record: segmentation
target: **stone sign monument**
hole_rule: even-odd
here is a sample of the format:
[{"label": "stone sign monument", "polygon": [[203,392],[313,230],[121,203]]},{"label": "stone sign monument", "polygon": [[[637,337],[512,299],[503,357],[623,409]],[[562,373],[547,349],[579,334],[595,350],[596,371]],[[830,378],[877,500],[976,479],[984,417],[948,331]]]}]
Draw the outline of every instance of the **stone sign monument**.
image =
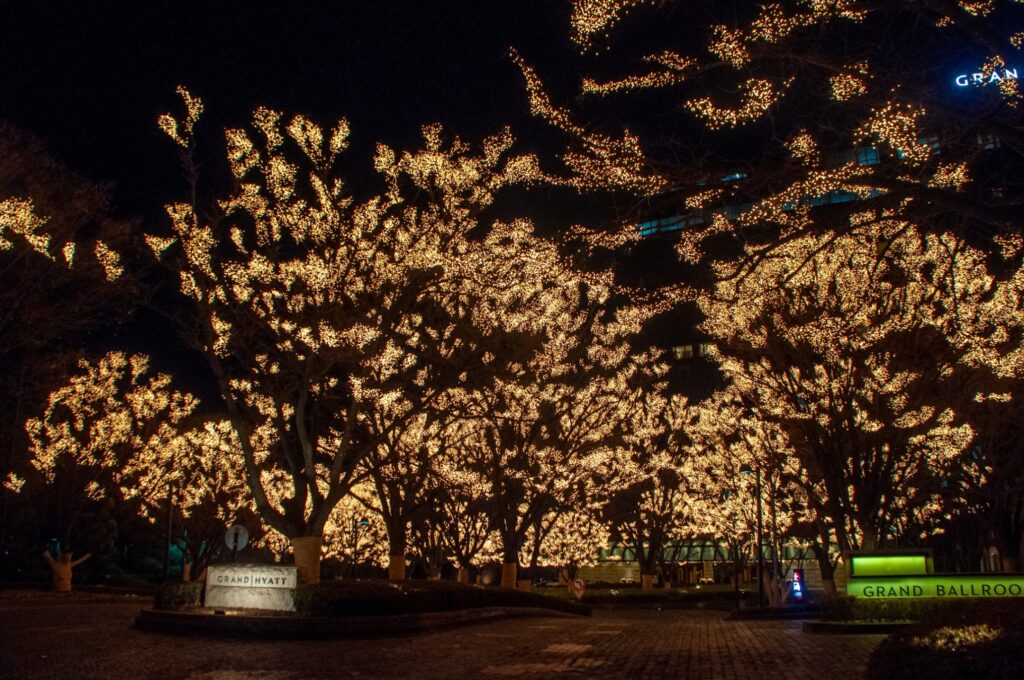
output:
[{"label": "stone sign monument", "polygon": [[294,593],[297,583],[297,570],[295,566],[263,564],[231,563],[211,565],[208,570],[205,591],[205,606],[213,608],[247,608],[292,611],[294,607]]}]

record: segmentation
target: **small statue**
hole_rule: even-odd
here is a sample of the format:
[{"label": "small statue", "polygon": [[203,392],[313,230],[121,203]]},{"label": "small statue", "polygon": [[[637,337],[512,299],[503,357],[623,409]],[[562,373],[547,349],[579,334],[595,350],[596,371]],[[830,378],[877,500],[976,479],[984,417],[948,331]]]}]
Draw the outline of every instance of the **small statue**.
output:
[{"label": "small statue", "polygon": [[77,560],[72,561],[72,552],[61,552],[55,560],[48,550],[44,550],[43,556],[51,568],[53,575],[53,584],[52,589],[56,592],[70,592],[72,589],[72,569],[90,558],[92,554],[88,553]]}]

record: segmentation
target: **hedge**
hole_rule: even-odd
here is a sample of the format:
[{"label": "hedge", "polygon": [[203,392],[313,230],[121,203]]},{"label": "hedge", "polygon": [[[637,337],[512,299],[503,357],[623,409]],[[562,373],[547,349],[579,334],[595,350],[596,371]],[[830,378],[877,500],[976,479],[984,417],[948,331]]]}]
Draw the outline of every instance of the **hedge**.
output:
[{"label": "hedge", "polygon": [[884,599],[874,600],[856,597],[842,596],[823,600],[821,607],[821,618],[825,620],[841,621],[850,620],[885,621],[915,621],[963,606],[968,600],[953,600],[932,598],[910,599]]},{"label": "hedge", "polygon": [[311,586],[300,586],[295,592],[296,611],[311,616],[377,616],[449,611],[489,607],[538,607],[575,614],[590,615],[590,607],[535,593],[502,588],[471,586],[447,581],[406,581],[394,583],[382,581],[330,581]]}]

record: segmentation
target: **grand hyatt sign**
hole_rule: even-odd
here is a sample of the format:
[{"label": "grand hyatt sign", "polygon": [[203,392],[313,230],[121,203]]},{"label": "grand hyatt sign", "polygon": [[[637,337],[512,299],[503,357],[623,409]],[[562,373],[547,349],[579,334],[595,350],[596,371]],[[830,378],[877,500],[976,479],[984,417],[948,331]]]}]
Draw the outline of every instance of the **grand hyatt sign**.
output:
[{"label": "grand hyatt sign", "polygon": [[971,85],[981,86],[1000,83],[1006,80],[1018,80],[1018,70],[1015,68],[1007,68],[1000,70],[994,70],[987,76],[981,72],[977,72],[957,75],[954,79],[956,86],[961,87],[967,87]]},{"label": "grand hyatt sign", "polygon": [[1024,575],[1007,576],[996,574],[963,575],[940,574],[915,576],[872,578],[851,578],[847,585],[847,594],[868,599],[943,598],[966,598],[1019,597],[1024,596]]},{"label": "grand hyatt sign", "polygon": [[216,609],[239,608],[281,610],[294,610],[294,590],[297,585],[297,568],[291,565],[231,563],[211,565],[208,570],[205,593],[205,606]]},{"label": "grand hyatt sign", "polygon": [[272,574],[266,574],[259,571],[253,571],[246,573],[215,573],[213,584],[220,586],[275,588],[295,588],[296,584],[294,577]]}]

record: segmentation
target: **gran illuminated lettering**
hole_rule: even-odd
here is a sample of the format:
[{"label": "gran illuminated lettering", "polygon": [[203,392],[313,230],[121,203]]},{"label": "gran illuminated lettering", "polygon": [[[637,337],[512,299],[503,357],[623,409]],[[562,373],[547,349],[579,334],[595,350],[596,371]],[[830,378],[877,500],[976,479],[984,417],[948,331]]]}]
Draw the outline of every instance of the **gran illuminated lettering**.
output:
[{"label": "gran illuminated lettering", "polygon": [[957,75],[954,79],[955,84],[959,87],[967,87],[970,85],[985,85],[1003,82],[1005,80],[1019,80],[1018,69],[1014,68],[1008,68],[1001,71],[993,70],[987,78],[983,72],[977,72]]}]

